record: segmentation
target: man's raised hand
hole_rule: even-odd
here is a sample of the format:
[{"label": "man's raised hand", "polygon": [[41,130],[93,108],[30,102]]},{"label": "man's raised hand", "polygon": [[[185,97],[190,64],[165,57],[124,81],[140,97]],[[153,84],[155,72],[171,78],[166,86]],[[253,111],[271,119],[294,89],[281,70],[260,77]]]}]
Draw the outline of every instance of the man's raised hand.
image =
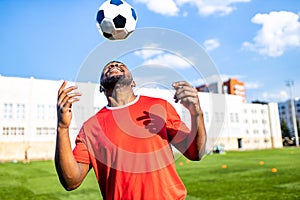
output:
[{"label": "man's raised hand", "polygon": [[77,88],[77,86],[73,86],[66,88],[65,88],[67,83],[65,80],[59,89],[57,101],[57,113],[58,125],[57,123],[58,128],[69,128],[72,118],[72,110],[71,110],[73,102],[79,101],[79,99],[78,97],[82,95],[74,90],[78,89]]},{"label": "man's raised hand", "polygon": [[174,98],[176,103],[179,102],[184,106],[190,111],[191,115],[198,115],[202,113],[201,109],[197,90],[187,82],[185,81],[179,81],[174,83],[173,83],[172,87],[173,86],[176,92],[175,93]]}]

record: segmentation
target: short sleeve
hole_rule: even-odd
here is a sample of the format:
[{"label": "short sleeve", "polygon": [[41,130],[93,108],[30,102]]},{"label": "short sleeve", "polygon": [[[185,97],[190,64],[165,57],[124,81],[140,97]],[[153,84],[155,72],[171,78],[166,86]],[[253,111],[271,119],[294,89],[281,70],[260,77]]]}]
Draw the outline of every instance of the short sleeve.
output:
[{"label": "short sleeve", "polygon": [[166,125],[169,139],[172,144],[177,144],[184,140],[190,132],[189,128],[186,125],[181,119],[174,107],[168,102],[166,102],[166,106],[167,116]]},{"label": "short sleeve", "polygon": [[74,149],[73,150],[73,154],[75,158],[76,161],[81,163],[90,164],[90,160],[88,151],[85,140],[85,135],[83,127],[82,127],[78,135],[77,136],[75,141],[76,145]]}]

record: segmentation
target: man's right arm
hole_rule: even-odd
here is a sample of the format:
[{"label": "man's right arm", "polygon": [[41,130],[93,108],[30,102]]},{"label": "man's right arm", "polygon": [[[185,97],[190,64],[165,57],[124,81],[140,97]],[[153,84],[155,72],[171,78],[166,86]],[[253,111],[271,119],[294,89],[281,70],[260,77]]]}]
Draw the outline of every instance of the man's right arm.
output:
[{"label": "man's right arm", "polygon": [[64,82],[60,88],[58,92],[57,109],[57,116],[58,120],[57,127],[57,133],[55,155],[55,164],[57,173],[59,177],[61,183],[66,190],[73,190],[77,188],[81,184],[83,180],[86,176],[89,170],[89,164],[78,163],[75,159],[72,151],[69,134],[69,127],[71,122],[72,116],[72,112],[71,108],[73,103],[79,100],[77,97],[81,95],[76,92],[72,92],[78,87],[74,87],[65,88],[67,82]]}]

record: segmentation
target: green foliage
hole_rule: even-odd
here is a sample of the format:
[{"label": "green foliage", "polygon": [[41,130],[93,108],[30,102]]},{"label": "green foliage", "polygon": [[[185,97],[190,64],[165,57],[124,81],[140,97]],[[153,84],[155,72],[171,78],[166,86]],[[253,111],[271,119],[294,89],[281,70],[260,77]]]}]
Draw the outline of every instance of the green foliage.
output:
[{"label": "green foliage", "polygon": [[296,120],[297,127],[298,137],[300,133],[300,125],[298,117],[297,116]]},{"label": "green foliage", "polygon": [[[242,151],[228,152],[223,155],[217,154],[205,156],[201,162],[188,161],[182,156],[176,157],[176,166],[178,172],[186,186],[188,193],[187,200],[228,200],[232,199],[237,200],[252,199],[250,200],[267,199],[300,199],[300,148],[291,148],[251,151]],[[91,171],[82,185],[77,190],[69,192],[64,190],[60,184],[54,168],[53,161],[36,161],[28,163],[0,163],[0,200],[28,199],[39,200],[79,200],[102,199],[97,184],[94,173]]]},{"label": "green foliage", "polygon": [[290,137],[290,131],[285,120],[283,118],[281,121],[281,129],[282,137]]}]

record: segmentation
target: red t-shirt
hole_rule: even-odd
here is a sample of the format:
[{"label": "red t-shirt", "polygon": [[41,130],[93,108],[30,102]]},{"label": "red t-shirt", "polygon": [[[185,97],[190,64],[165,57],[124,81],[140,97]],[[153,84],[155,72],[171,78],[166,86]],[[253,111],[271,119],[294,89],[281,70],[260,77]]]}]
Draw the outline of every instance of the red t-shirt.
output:
[{"label": "red t-shirt", "polygon": [[[107,200],[117,199],[128,200],[170,200],[185,199],[186,195],[186,190],[176,171],[172,151],[170,144],[179,144],[186,136],[183,134],[188,134],[189,130],[181,120],[173,106],[166,101],[161,99],[142,96],[138,96],[136,100],[125,106],[119,107],[104,107],[99,112],[84,123],[76,139],[76,146],[73,151],[76,161],[82,163],[91,164],[95,172],[103,198]],[[179,135],[177,130],[181,130]]]}]

